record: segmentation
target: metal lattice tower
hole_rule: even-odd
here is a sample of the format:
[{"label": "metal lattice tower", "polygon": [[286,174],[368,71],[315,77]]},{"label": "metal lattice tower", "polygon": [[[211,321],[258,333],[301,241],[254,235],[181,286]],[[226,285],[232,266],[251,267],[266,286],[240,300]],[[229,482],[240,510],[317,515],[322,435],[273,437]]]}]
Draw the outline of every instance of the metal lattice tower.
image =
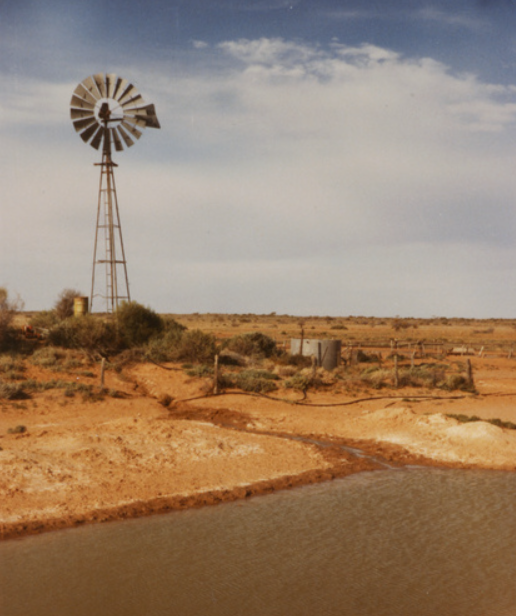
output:
[{"label": "metal lattice tower", "polygon": [[[90,304],[93,308],[94,298],[99,296],[105,299],[107,312],[116,312],[120,300],[130,300],[129,285],[113,167],[119,166],[111,158],[112,143],[118,152],[135,144],[132,137],[139,139],[142,133],[140,129],[146,127],[161,128],[153,105],[145,105],[141,96],[133,85],[113,74],[96,74],[85,79],[76,88],[71,100],[71,116],[75,130],[79,133],[84,142],[98,150],[102,143],[102,162],[95,164],[100,167],[100,178],[93,262],[92,281]],[[96,292],[101,276],[95,274],[99,270],[103,273],[102,292]]]},{"label": "metal lattice tower", "polygon": [[[104,284],[100,283],[97,288],[105,288],[105,294],[97,294],[105,298],[108,312],[116,312],[119,301],[124,300],[130,301],[130,294],[126,260],[125,255],[113,167],[117,166],[111,159],[110,152],[103,152],[102,163],[98,164],[101,168],[98,200],[97,217],[92,270],[91,301],[92,306],[95,296],[95,282],[97,268],[104,274]],[[120,267],[123,271],[123,278],[119,281],[118,271]],[[124,287],[120,289],[120,283],[125,283]]]}]

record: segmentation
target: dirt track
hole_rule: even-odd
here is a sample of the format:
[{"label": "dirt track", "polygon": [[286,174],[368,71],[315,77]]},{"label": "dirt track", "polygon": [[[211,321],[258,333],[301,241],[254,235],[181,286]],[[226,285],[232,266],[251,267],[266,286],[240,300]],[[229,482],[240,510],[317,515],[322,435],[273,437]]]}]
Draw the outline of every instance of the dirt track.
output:
[{"label": "dirt track", "polygon": [[[66,398],[59,389],[38,393],[25,402],[2,402],[0,417],[0,462],[2,470],[0,484],[0,530],[3,538],[92,522],[138,516],[172,509],[200,506],[323,480],[364,470],[385,468],[384,461],[393,464],[417,463],[444,466],[514,470],[516,466],[516,431],[499,428],[485,422],[461,424],[442,413],[461,413],[516,422],[516,383],[513,359],[475,363],[477,386],[481,395],[422,400],[409,397],[414,391],[396,391],[397,398],[385,398],[343,406],[351,400],[332,392],[310,393],[307,406],[241,394],[202,398],[203,380],[188,378],[182,371],[166,370],[150,363],[138,365],[124,375],[108,372],[106,388],[117,392],[117,397],[106,396],[101,402],[83,402],[80,397]],[[358,457],[339,447],[340,443],[358,447],[375,459]],[[43,381],[56,376],[32,367],[30,376]],[[157,402],[163,393],[175,399],[167,409]],[[299,401],[300,394],[287,390],[277,396]],[[10,435],[7,429],[23,424],[28,431]],[[322,444],[292,439],[292,435],[317,439]],[[82,380],[97,383],[97,374]]]}]

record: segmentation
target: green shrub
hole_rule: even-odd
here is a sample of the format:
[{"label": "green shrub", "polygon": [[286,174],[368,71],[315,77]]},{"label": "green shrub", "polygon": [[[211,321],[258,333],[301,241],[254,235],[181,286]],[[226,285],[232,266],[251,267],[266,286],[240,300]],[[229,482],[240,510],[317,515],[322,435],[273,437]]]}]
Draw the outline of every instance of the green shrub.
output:
[{"label": "green shrub", "polygon": [[474,390],[474,386],[470,383],[466,377],[460,374],[451,374],[446,376],[445,381],[438,385],[441,388],[450,391],[458,390],[465,391],[470,391]]},{"label": "green shrub", "polygon": [[127,347],[139,346],[148,342],[150,338],[163,331],[164,327],[163,319],[154,311],[134,301],[130,302],[123,302],[117,311],[117,320],[119,332]]},{"label": "green shrub", "polygon": [[213,376],[214,372],[214,369],[212,365],[201,364],[197,366],[193,366],[186,364],[186,368],[184,367],[186,374],[191,377],[200,378]]},{"label": "green shrub", "polygon": [[290,378],[285,381],[284,385],[286,388],[299,390],[305,392],[312,386],[313,382],[311,375],[306,374],[299,372]]},{"label": "green shrub", "polygon": [[15,380],[22,379],[25,368],[22,361],[16,357],[9,355],[2,355],[0,358],[0,373],[4,374],[4,378]]},{"label": "green shrub", "polygon": [[447,413],[446,416],[450,417],[455,419],[461,423],[467,423],[481,421],[485,421],[489,423],[498,427],[507,429],[516,430],[516,425],[512,422],[508,421],[504,421],[498,418],[488,419],[483,420],[477,416],[468,416],[464,414],[457,414]]},{"label": "green shrub", "polygon": [[177,352],[175,356],[175,360],[195,363],[212,363],[217,352],[216,338],[211,334],[203,332],[200,330],[192,330],[184,333],[177,348]]},{"label": "green shrub", "polygon": [[297,367],[301,368],[308,367],[312,366],[312,357],[296,354],[284,353],[275,358],[275,362],[280,365],[285,365]]},{"label": "green shrub", "polygon": [[145,356],[151,360],[160,362],[167,361],[173,361],[177,359],[182,337],[186,327],[171,318],[167,318],[163,320],[164,326],[163,330],[159,333],[155,335],[150,339],[145,347]]},{"label": "green shrub", "polygon": [[9,300],[7,289],[0,287],[0,350],[6,348],[12,344],[15,338],[15,332],[12,326],[12,322],[17,312],[22,308],[23,304],[20,299],[14,300]]},{"label": "green shrub", "polygon": [[30,324],[34,329],[39,330],[49,330],[53,327],[59,323],[59,319],[55,310],[50,311],[41,311],[33,315],[30,320]]},{"label": "green shrub", "polygon": [[61,350],[52,346],[47,346],[36,350],[31,357],[30,360],[32,364],[40,366],[47,368],[51,368],[55,367],[60,364],[64,357],[65,353]]},{"label": "green shrub", "polygon": [[30,398],[30,395],[26,392],[22,383],[0,383],[0,399],[2,398],[8,400],[22,400]]},{"label": "green shrub", "polygon": [[376,354],[371,353],[369,354],[366,353],[360,349],[359,348],[356,352],[356,359],[357,363],[365,363],[376,362],[376,363],[380,362],[380,357]]},{"label": "green shrub", "polygon": [[258,332],[251,333],[235,336],[228,340],[224,346],[229,350],[248,357],[264,358],[268,358],[277,354],[277,348],[275,340],[265,334]]},{"label": "green shrub", "polygon": [[84,295],[83,293],[74,289],[64,289],[60,294],[54,306],[54,311],[57,318],[61,320],[74,316],[74,301],[76,297],[80,297]]},{"label": "green shrub", "polygon": [[21,434],[26,432],[27,430],[26,426],[22,425],[18,425],[14,428],[10,428],[6,431],[10,434]]},{"label": "green shrub", "polygon": [[92,314],[88,314],[78,318],[72,317],[61,322],[50,330],[47,337],[50,344],[65,348],[78,349],[82,349],[90,352],[95,351],[107,353],[112,353],[120,348],[121,343],[114,324]]},{"label": "green shrub", "polygon": [[223,375],[219,382],[222,387],[228,387],[237,388],[247,392],[260,393],[265,393],[276,390],[277,386],[274,381],[279,378],[276,374],[263,370],[245,370],[239,373],[229,373]]}]

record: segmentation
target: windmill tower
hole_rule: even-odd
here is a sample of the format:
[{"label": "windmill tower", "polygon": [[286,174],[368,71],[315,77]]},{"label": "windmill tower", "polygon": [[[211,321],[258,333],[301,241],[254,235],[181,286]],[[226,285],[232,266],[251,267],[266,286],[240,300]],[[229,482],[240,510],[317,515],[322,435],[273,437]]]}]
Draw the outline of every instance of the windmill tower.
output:
[{"label": "windmill tower", "polygon": [[[100,167],[100,177],[93,262],[90,304],[93,308],[94,298],[101,296],[106,300],[107,312],[116,312],[120,300],[130,300],[129,285],[114,174],[114,168],[118,166],[112,159],[112,148],[113,144],[117,152],[135,144],[133,139],[139,139],[145,127],[160,128],[154,105],[146,105],[134,86],[116,75],[99,73],[83,80],[75,89],[71,101],[71,118],[75,129],[83,140],[97,150],[102,144],[102,162],[95,164]],[[100,284],[98,278],[103,278]]]}]

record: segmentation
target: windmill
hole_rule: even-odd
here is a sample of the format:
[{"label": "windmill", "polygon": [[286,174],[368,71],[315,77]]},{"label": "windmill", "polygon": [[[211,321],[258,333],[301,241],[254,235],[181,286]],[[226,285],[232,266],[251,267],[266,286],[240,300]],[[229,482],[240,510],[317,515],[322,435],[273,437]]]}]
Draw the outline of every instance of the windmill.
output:
[{"label": "windmill", "polygon": [[[112,159],[112,145],[117,152],[135,144],[134,139],[139,139],[145,127],[160,128],[154,105],[145,103],[135,87],[126,80],[111,74],[98,73],[85,79],[75,88],[71,101],[71,118],[75,129],[83,140],[97,150],[102,144],[102,163],[96,163],[100,168],[100,177],[94,249],[91,294],[91,308],[95,297],[96,269],[100,267],[104,274],[104,291],[97,294],[105,298],[108,312],[116,312],[120,300],[130,300],[130,293],[114,175],[114,168],[118,166]],[[119,281],[118,270],[123,268],[123,279]]]}]

